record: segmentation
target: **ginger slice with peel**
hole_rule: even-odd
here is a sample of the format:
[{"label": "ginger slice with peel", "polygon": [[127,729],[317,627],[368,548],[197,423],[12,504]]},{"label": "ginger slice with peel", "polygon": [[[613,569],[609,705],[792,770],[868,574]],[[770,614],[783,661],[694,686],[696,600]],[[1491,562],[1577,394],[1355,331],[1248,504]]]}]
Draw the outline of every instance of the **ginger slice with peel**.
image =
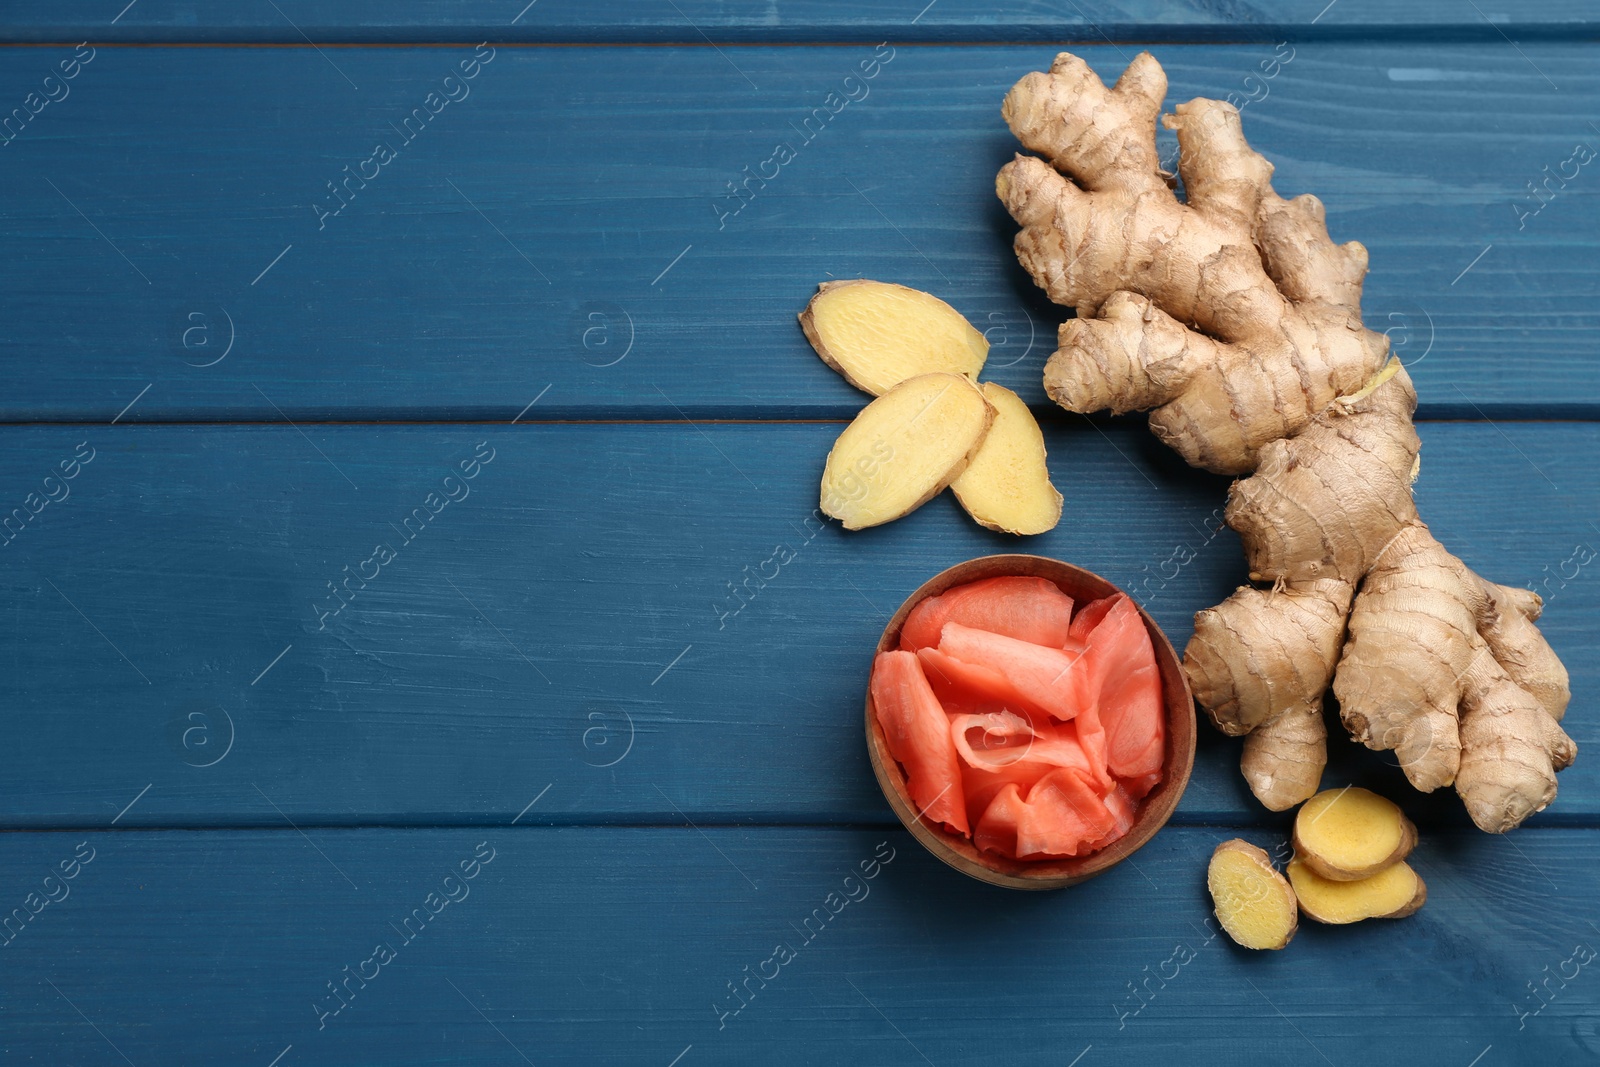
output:
[{"label": "ginger slice with peel", "polygon": [[1267,852],[1240,839],[1231,839],[1218,845],[1209,864],[1207,882],[1219,922],[1232,939],[1243,947],[1254,949],[1280,949],[1287,945],[1296,932],[1298,911],[1295,893],[1283,876],[1273,866]]},{"label": "ginger slice with peel", "polygon": [[965,472],[950,485],[963,508],[981,525],[996,531],[1020,535],[1038,534],[1054,528],[1060,520],[1063,499],[1050,480],[1046,462],[1047,456],[1042,432],[1025,402],[1012,391],[993,383],[982,383],[983,394],[997,412],[993,426]]},{"label": "ginger slice with peel", "polygon": [[971,380],[960,374],[937,372],[910,378],[867,405],[836,441],[828,456],[821,484],[821,509],[853,531],[901,518],[934,497],[962,473],[988,433],[996,412]]},{"label": "ginger slice with peel", "polygon": [[823,283],[799,317],[801,327],[822,360],[854,386],[879,397],[907,379],[930,372],[951,372],[975,379],[985,362],[989,346],[986,338],[949,304],[924,292],[889,283],[860,279]]},{"label": "ginger slice with peel", "polygon": [[1394,803],[1365,789],[1349,787],[1321,792],[1305,802],[1297,814],[1292,838],[1297,858],[1321,878],[1334,881],[1353,881],[1365,879],[1405,859],[1417,841],[1416,828]]},{"label": "ginger slice with peel", "polygon": [[1367,878],[1354,881],[1336,881],[1324,878],[1311,869],[1300,856],[1288,864],[1288,875],[1303,914],[1315,921],[1327,924],[1347,924],[1371,918],[1400,918],[1411,915],[1423,906],[1427,893],[1426,884],[1405,861],[1396,863]]}]

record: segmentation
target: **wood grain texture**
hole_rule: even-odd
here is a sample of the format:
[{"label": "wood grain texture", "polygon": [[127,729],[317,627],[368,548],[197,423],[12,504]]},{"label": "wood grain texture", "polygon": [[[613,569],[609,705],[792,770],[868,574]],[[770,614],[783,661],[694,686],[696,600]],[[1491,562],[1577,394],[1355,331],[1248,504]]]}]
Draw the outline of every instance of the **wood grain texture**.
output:
[{"label": "wood grain texture", "polygon": [[[512,419],[548,384],[544,417],[849,417],[864,399],[812,355],[794,320],[820,280],[858,275],[901,282],[940,294],[991,336],[990,377],[1033,398],[1062,313],[1036,291],[1011,256],[1013,226],[992,194],[994,172],[1017,148],[997,113],[1005,89],[1052,58],[1052,46],[901,47],[869,82],[845,83],[874,47],[504,48],[408,141],[397,131],[472,48],[104,48],[0,153],[0,283],[18,307],[0,341],[0,359],[26,368],[0,397],[0,421],[108,421],[138,396],[123,420]],[[1560,170],[1578,142],[1599,148],[1600,80],[1586,44],[1303,43],[1272,81],[1245,82],[1273,53],[1262,45],[1159,48],[1177,102],[1197,94],[1268,94],[1245,108],[1247,133],[1276,164],[1279,191],[1321,195],[1337,240],[1360,238],[1372,252],[1366,319],[1390,334],[1418,384],[1424,417],[1509,418],[1600,416],[1600,362],[1584,357],[1600,324],[1597,188],[1586,169],[1554,190],[1535,217],[1527,185]],[[0,103],[20,105],[71,49],[19,48],[0,53]],[[794,142],[796,157],[750,199],[728,198],[728,185],[772,158],[775,144]],[[1107,78],[1120,72],[1129,48],[1079,48]],[[363,187],[357,173],[379,139],[400,149]],[[813,112],[843,91],[868,94],[822,121]]]},{"label": "wood grain texture", "polygon": [[10,41],[249,42],[431,42],[439,40],[637,43],[907,41],[1215,41],[1358,38],[1498,41],[1500,32],[1520,41],[1593,36],[1596,24],[1594,9],[1578,0],[1561,0],[1482,12],[1444,0],[1420,0],[1402,7],[1373,0],[1296,0],[1280,4],[1187,0],[1149,0],[1077,7],[1036,0],[984,3],[974,0],[860,0],[844,6],[822,0],[679,0],[673,5],[604,5],[558,0],[506,0],[469,5],[446,0],[283,0],[273,5],[211,5],[188,0],[140,0],[118,14],[118,5],[87,1],[48,4],[36,2],[12,4],[0,40]]},{"label": "wood grain texture", "polygon": [[[1132,419],[1103,430],[1064,412],[1044,424],[1053,477],[1068,497],[1064,520],[1052,533],[1020,542],[976,527],[947,494],[895,524],[850,535],[812,519],[820,470],[838,424],[200,427],[10,427],[0,433],[0,503],[19,509],[82,440],[96,450],[61,504],[47,504],[0,553],[8,753],[0,800],[9,827],[100,826],[146,785],[153,787],[122,824],[152,826],[491,823],[509,818],[550,780],[584,782],[539,807],[538,819],[565,822],[890,822],[866,761],[859,720],[871,651],[891,611],[934,572],[974,556],[1020,549],[1084,565],[1134,594],[1181,649],[1194,611],[1220,601],[1246,574],[1234,534],[1215,529],[1227,482],[1188,470]],[[1573,548],[1600,543],[1590,516],[1600,488],[1595,424],[1442,424],[1424,424],[1420,506],[1445,544],[1494,580],[1541,587],[1549,599],[1543,628],[1573,673],[1571,732],[1587,754],[1600,739],[1591,710],[1600,691],[1600,578]],[[1187,822],[1267,820],[1237,776],[1238,743],[1202,728],[1194,777],[1176,818]],[[1454,796],[1416,797],[1383,758],[1340,741],[1328,782],[1354,779],[1396,796],[1423,826],[1463,820]],[[1592,824],[1600,810],[1600,761],[1581,755],[1542,822]],[[472,480],[446,479],[482,442],[494,453]],[[428,494],[469,493],[428,519]],[[354,573],[345,608],[327,586]],[[371,564],[377,544],[394,548],[391,562]]]},{"label": "wood grain texture", "polygon": [[[1098,5],[696,0],[618,6],[555,0],[250,0],[8,4],[0,46],[0,271],[7,315],[0,339],[0,662],[6,669],[0,875],[0,1055],[6,1062],[336,1064],[1050,1063],[1576,1063],[1600,1055],[1598,978],[1572,961],[1597,939],[1600,574],[1600,393],[1594,173],[1528,190],[1600,137],[1593,5],[1209,0]],[[1202,727],[1193,780],[1172,823],[1127,864],[1061,894],[1017,895],[951,873],[898,829],[871,776],[859,728],[870,650],[893,606],[936,570],[980,554],[1021,548],[1081,563],[1133,592],[1175,643],[1245,575],[1235,536],[1214,526],[1227,483],[1186,469],[1133,419],[1088,422],[1049,407],[1038,382],[1059,316],[1018,270],[991,180],[1016,147],[997,116],[1004,89],[1068,42],[1111,78],[1138,46],[1156,41],[1172,96],[1248,96],[1246,132],[1277,165],[1277,189],[1323,197],[1335,237],[1372,250],[1367,321],[1390,333],[1423,398],[1424,438],[1420,506],[1445,544],[1489,577],[1546,595],[1545,631],[1574,674],[1569,730],[1584,749],[1553,807],[1511,838],[1473,833],[1453,795],[1416,796],[1384,758],[1336,740],[1326,783],[1357,782],[1399,799],[1419,825],[1429,905],[1404,922],[1302,931],[1286,953],[1254,957],[1210,935],[1204,859],[1228,835],[1281,846],[1288,819],[1261,812],[1237,774],[1238,743]],[[822,461],[839,421],[866,401],[814,358],[793,319],[820,280],[873,276],[937,292],[991,335],[989,373],[1039,409],[1067,514],[1055,532],[1022,542],[976,528],[946,495],[893,526],[849,536],[812,518]],[[800,151],[734,215],[727,187],[791,139]],[[815,116],[886,39],[898,45],[861,99]],[[35,104],[83,39],[102,43],[55,103]],[[445,81],[484,39],[502,45],[461,91]],[[335,194],[381,139],[395,157]],[[1261,64],[1288,37],[1296,57],[1266,82]],[[795,958],[733,994],[784,943]]]},{"label": "wood grain texture", "polygon": [[[1430,884],[1429,904],[1408,920],[1331,929],[1308,923],[1285,952],[1253,955],[1214,935],[1203,881],[1206,856],[1231,828],[1166,829],[1131,862],[1073,889],[1032,895],[981,885],[944,868],[900,830],[499,828],[469,830],[23,834],[0,836],[0,902],[17,907],[83,841],[95,856],[1,952],[6,1021],[0,1045],[11,1062],[163,1063],[179,1048],[188,1062],[301,1065],[590,1064],[836,1064],[1067,1064],[1091,1047],[1080,1063],[1393,1062],[1463,1067],[1492,1046],[1487,1063],[1582,1063],[1595,1055],[1596,975],[1572,961],[1575,945],[1594,947],[1592,873],[1600,858],[1594,833],[1533,829],[1508,840],[1475,833],[1425,836],[1412,861]],[[456,896],[425,923],[402,924],[432,894]],[[1575,968],[1538,1000],[1527,985]],[[759,972],[740,1011],[729,986]],[[340,1011],[328,984],[357,974]],[[481,843],[491,862],[462,879]],[[390,962],[367,964],[379,942],[393,947]],[[786,964],[764,966],[781,943],[794,952]],[[1249,833],[1270,851],[1282,838]]]}]

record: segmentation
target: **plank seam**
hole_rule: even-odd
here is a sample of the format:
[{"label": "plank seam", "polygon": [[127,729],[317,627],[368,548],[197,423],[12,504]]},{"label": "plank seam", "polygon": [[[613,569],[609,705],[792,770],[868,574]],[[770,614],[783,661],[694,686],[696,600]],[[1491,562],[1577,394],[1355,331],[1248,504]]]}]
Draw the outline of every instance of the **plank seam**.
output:
[{"label": "plank seam", "polygon": [[[482,26],[460,39],[330,40],[268,40],[233,38],[210,40],[86,40],[81,36],[45,41],[0,38],[0,48],[61,48],[86,43],[98,48],[186,48],[377,49],[473,47],[488,38],[498,48],[851,48],[886,40],[897,47],[994,48],[1240,47],[1287,39],[1297,44],[1390,44],[1409,35],[1426,38],[1429,44],[1503,44],[1502,36],[1486,27],[1466,23],[1439,25],[1409,24],[1356,26],[1309,30],[1308,26],[1260,24],[1259,34],[1247,36],[1206,36],[1190,34],[1113,36],[950,39],[896,39],[892,33],[900,26],[886,25],[864,28],[859,36],[821,40],[773,40],[736,37],[683,39],[663,38],[648,40],[604,37],[538,40],[495,39],[496,26]],[[1516,35],[1518,41],[1534,45],[1600,41],[1600,27],[1592,23],[1494,26]]]},{"label": "plank seam", "polygon": [[[415,427],[444,429],[471,426],[602,426],[625,425],[679,427],[689,424],[682,416],[649,418],[451,419],[342,419],[324,420],[297,418],[295,424],[301,427]],[[1502,416],[1479,418],[1414,418],[1414,424],[1451,425],[1484,425],[1585,426],[1600,422],[1600,410],[1595,415],[1539,418]],[[700,415],[690,411],[688,419],[696,425],[845,425],[854,420],[854,414],[805,418],[785,417],[730,418]],[[152,428],[214,427],[219,428],[287,428],[282,420],[193,419],[152,419],[126,423],[129,427]],[[0,430],[15,428],[107,428],[116,421],[102,421],[33,419],[27,420],[0,420]],[[1129,425],[1144,418],[1138,414],[1119,417],[1103,416],[1086,417],[1096,424],[1106,426]],[[1029,407],[1034,416],[1055,417],[1058,409],[1047,407]]]},{"label": "plank seam", "polygon": [[[855,821],[727,822],[696,816],[693,827],[680,821],[622,821],[526,822],[511,827],[502,820],[446,823],[322,823],[297,820],[293,826],[281,823],[248,824],[112,826],[100,823],[52,826],[0,828],[0,834],[237,833],[274,833],[391,831],[396,832],[502,829],[554,831],[571,830],[657,830],[696,833],[707,830],[722,830],[879,832],[905,829],[898,821],[860,822]],[[1242,830],[1284,832],[1288,826],[1264,811],[1259,819],[1204,816],[1193,821],[1173,818],[1166,827],[1190,830]],[[1584,831],[1600,829],[1600,816],[1586,814],[1571,821],[1540,821],[1519,826],[1519,832]],[[1478,832],[1469,822],[1434,822],[1417,820],[1418,829],[1431,833]]]}]

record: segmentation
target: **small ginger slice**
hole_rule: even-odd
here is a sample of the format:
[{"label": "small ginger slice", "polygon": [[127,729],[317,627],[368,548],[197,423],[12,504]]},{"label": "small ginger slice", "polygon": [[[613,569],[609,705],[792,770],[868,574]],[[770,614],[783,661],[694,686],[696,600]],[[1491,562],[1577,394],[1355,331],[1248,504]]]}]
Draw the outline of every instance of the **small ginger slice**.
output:
[{"label": "small ginger slice", "polygon": [[1407,863],[1400,861],[1367,878],[1354,881],[1335,881],[1321,877],[1298,856],[1288,864],[1288,875],[1301,910],[1309,919],[1326,924],[1347,924],[1371,918],[1400,918],[1411,915],[1423,906],[1427,893],[1425,883]]},{"label": "small ginger slice", "polygon": [[1287,945],[1297,930],[1296,897],[1288,882],[1274,867],[1265,851],[1240,839],[1232,839],[1217,845],[1208,868],[1207,882],[1219,922],[1233,940],[1245,948],[1278,950]]},{"label": "small ginger slice", "polygon": [[1029,536],[1051,530],[1059,521],[1064,500],[1049,479],[1043,434],[1025,402],[1012,391],[990,382],[980,385],[984,395],[997,412],[993,426],[964,473],[952,482],[951,488],[961,505],[980,525],[996,531]]},{"label": "small ginger slice", "polygon": [[964,375],[939,372],[912,377],[867,405],[838,438],[828,456],[821,484],[821,509],[853,531],[901,518],[934,497],[963,472],[987,435],[996,413],[979,389]]},{"label": "small ginger slice", "polygon": [[986,360],[989,342],[955,308],[929,294],[903,286],[862,279],[824,282],[799,317],[801,327],[822,360],[856,387],[879,397],[909,378],[932,372],[951,372],[975,379]]},{"label": "small ginger slice", "polygon": [[1403,860],[1417,843],[1416,828],[1394,803],[1365,789],[1350,787],[1336,790],[1326,790],[1308,799],[1296,815],[1293,834],[1294,850],[1304,865],[1325,879],[1336,881],[1363,880]]}]

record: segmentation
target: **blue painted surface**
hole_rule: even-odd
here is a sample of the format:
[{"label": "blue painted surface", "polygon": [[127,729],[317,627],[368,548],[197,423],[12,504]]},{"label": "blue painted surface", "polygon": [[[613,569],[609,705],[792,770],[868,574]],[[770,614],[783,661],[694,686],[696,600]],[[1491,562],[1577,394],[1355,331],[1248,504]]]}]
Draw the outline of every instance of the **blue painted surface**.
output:
[{"label": "blue painted surface", "polygon": [[[931,574],[964,559],[1019,546],[968,521],[948,494],[895,524],[851,535],[812,516],[822,461],[839,424],[681,424],[341,427],[40,427],[0,429],[0,502],[17,505],[81,439],[97,450],[62,504],[48,506],[6,547],[0,637],[18,729],[0,799],[13,826],[95,827],[147,781],[160,784],[124,821],[134,826],[271,826],[282,821],[252,782],[302,825],[494,823],[516,814],[518,783],[613,761],[632,743],[625,760],[539,808],[541,821],[672,822],[677,810],[698,822],[890,822],[856,738],[868,653],[892,610]],[[1600,696],[1600,582],[1563,564],[1577,544],[1597,544],[1588,509],[1600,495],[1600,427],[1587,423],[1506,424],[1426,423],[1419,499],[1440,534],[1469,564],[1510,585],[1545,584],[1546,631],[1571,668],[1577,709]],[[1244,576],[1236,536],[1216,524],[1227,481],[1189,471],[1131,418],[1104,432],[1060,413],[1045,420],[1054,476],[1068,497],[1066,521],[1025,548],[1088,566],[1136,593],[1181,648],[1196,608],[1221,601]],[[1204,730],[1198,770],[1179,812],[1186,822],[1266,822],[1236,774],[1236,743]],[[1562,799],[1540,822],[1600,823],[1600,764],[1584,759],[1562,776]],[[493,456],[428,525],[401,526],[461,462]],[[1340,741],[1348,772],[1400,789],[1385,759]],[[743,607],[732,592],[782,545],[795,557]],[[1450,796],[1414,800],[1417,818],[1460,825],[1460,808]],[[359,573],[381,542],[398,553],[363,589]],[[1593,719],[1577,713],[1570,727],[1579,744],[1600,743]],[[328,590],[355,573],[347,607]],[[116,769],[110,782],[80,774],[83,765]]]},{"label": "blue painted surface", "polygon": [[[434,118],[397,130],[474,48],[311,49],[103,48],[1,154],[8,255],[0,263],[0,288],[30,313],[11,316],[0,353],[30,368],[0,396],[0,420],[106,421],[153,382],[126,420],[511,419],[548,383],[544,418],[850,418],[863,396],[820,365],[793,322],[796,310],[827,277],[872,276],[936,291],[981,325],[996,344],[990,376],[1043,404],[1038,375],[1063,315],[1034,290],[1010,253],[1015,227],[991,193],[994,172],[1017,148],[996,111],[1017,72],[1048,66],[1053,48],[901,47],[806,144],[797,129],[876,49],[872,48],[501,48]],[[1599,328],[1600,186],[1585,168],[1518,229],[1527,184],[1568,159],[1577,140],[1599,147],[1600,81],[1588,45],[1546,45],[1533,68],[1504,42],[1496,45],[1303,44],[1277,77],[1259,88],[1244,79],[1274,52],[1257,46],[1164,49],[1174,99],[1266,91],[1244,114],[1250,136],[1275,161],[1280,192],[1320,194],[1337,239],[1360,238],[1373,254],[1366,308],[1412,366],[1427,416],[1475,419],[1600,416],[1600,363],[1580,356]],[[72,49],[0,49],[0,100],[22,101]],[[726,185],[767,160],[778,140],[799,142],[800,155],[734,216]],[[1107,78],[1119,72],[1128,49],[1104,46],[1082,50]],[[400,150],[363,188],[360,174],[379,140]],[[1439,80],[1394,80],[1398,71],[1435,73]]]},{"label": "blue painted surface", "polygon": [[[941,3],[591,5],[551,1],[490,11],[443,3],[138,3],[13,5],[0,28],[0,52],[0,114],[70,68],[78,40],[159,46],[84,49],[69,87],[1,145],[0,509],[38,509],[0,553],[6,742],[0,790],[1,911],[23,909],[0,938],[0,1051],[14,1063],[507,1064],[1286,1062],[1583,1063],[1600,1057],[1597,913],[1600,578],[1573,560],[1600,541],[1597,195],[1587,167],[1532,215],[1526,185],[1600,137],[1592,10],[1558,2],[1511,13],[1447,4],[1127,4],[1063,15],[1051,5]],[[1131,419],[1083,421],[1047,404],[1038,377],[1059,317],[1015,267],[991,175],[1014,148],[996,113],[1004,88],[1067,40],[1110,76],[1138,41],[1161,41],[1174,98],[1249,92],[1262,44],[1287,35],[1297,55],[1246,109],[1247,132],[1276,163],[1279,191],[1322,196],[1336,236],[1372,249],[1367,319],[1389,332],[1423,393],[1421,508],[1445,543],[1489,577],[1546,594],[1544,629],[1573,672],[1570,731],[1585,749],[1550,810],[1508,839],[1471,832],[1452,796],[1413,796],[1382,758],[1337,739],[1327,782],[1361,781],[1401,798],[1424,831],[1414,862],[1431,886],[1428,907],[1404,923],[1304,929],[1286,952],[1254,957],[1210,936],[1201,870],[1214,843],[1235,834],[1281,849],[1284,823],[1251,801],[1236,773],[1237,743],[1202,728],[1195,776],[1172,827],[1116,872],[1066,892],[1030,897],[977,885],[941,867],[893,825],[858,741],[867,649],[900,599],[944,565],[1013,547],[1075,560],[1130,588],[1181,645],[1192,615],[1245,578],[1235,537],[1210,527],[1227,483],[1186,469]],[[827,445],[864,400],[814,359],[792,319],[819,280],[861,274],[936,290],[991,333],[991,376],[1038,408],[1068,512],[1059,530],[1022,544],[974,527],[946,496],[895,525],[855,535],[808,522]],[[719,226],[720,193],[889,38],[894,56],[760,196]],[[380,139],[400,148],[342,207],[326,188]],[[781,543],[796,554],[742,611],[727,592]],[[470,94],[391,134],[465,60]],[[373,561],[378,543],[393,553],[345,605],[327,586]],[[783,941],[797,958],[733,995]],[[581,46],[475,49],[481,39]]]},{"label": "blue painted surface", "polygon": [[[1067,892],[1031,896],[979,884],[946,870],[901,831],[829,829],[515,829],[505,826],[469,830],[32,834],[0,838],[6,904],[17,903],[84,842],[94,857],[3,951],[8,1056],[97,1065],[128,1062],[267,1063],[289,1048],[281,1064],[634,1064],[865,1063],[889,1065],[1118,1063],[1359,1062],[1376,1054],[1428,1067],[1460,1067],[1493,1046],[1481,1063],[1583,1063],[1594,1054],[1592,974],[1572,961],[1574,943],[1593,946],[1593,832],[1536,830],[1514,839],[1450,833],[1424,838],[1414,861],[1431,885],[1428,906],[1405,923],[1303,928],[1285,952],[1253,955],[1214,935],[1200,873],[1219,831],[1172,828],[1115,871]],[[1538,1000],[1525,983],[1545,979],[1543,967],[1580,975]],[[546,799],[583,787],[577,775],[554,783]],[[481,848],[493,860],[462,878]],[[782,943],[795,958],[764,967]],[[395,958],[370,964],[382,943]]]},{"label": "blue painted surface", "polygon": [[720,0],[678,0],[671,4],[637,3],[592,4],[576,0],[499,0],[471,5],[446,0],[247,0],[221,7],[198,0],[73,0],[57,3],[13,2],[0,40],[22,42],[90,39],[123,42],[270,42],[288,44],[488,40],[549,43],[641,42],[701,44],[711,42],[1041,41],[1054,43],[1275,41],[1289,35],[1298,40],[1395,39],[1503,41],[1593,39],[1597,23],[1594,7],[1579,0],[1548,0],[1536,5],[1478,8],[1445,0],[1418,0],[1402,6],[1375,0],[1285,0],[1282,4],[1177,0],[1081,5],[1025,0],[1000,5],[974,0]]}]

